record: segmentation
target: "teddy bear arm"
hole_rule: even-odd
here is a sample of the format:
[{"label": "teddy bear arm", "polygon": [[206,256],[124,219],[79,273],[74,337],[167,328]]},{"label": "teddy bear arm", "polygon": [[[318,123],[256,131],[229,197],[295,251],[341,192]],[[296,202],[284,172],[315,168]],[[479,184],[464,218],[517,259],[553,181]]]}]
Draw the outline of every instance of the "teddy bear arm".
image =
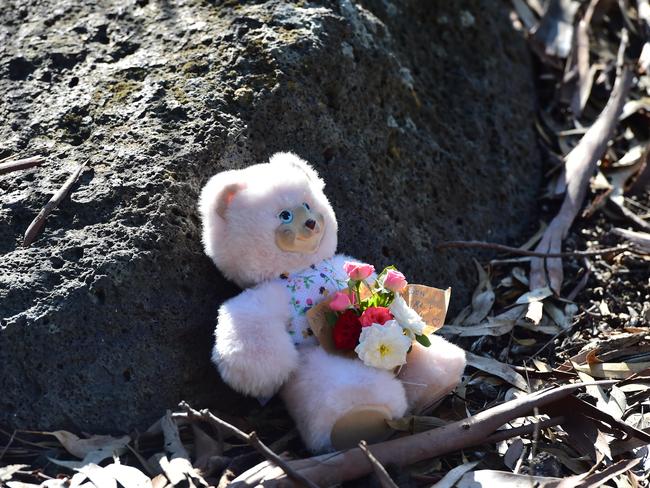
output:
[{"label": "teddy bear arm", "polygon": [[234,389],[244,394],[259,397],[270,397],[280,388],[298,364],[298,353],[287,330],[287,325],[290,319],[289,298],[288,290],[281,284],[269,282],[247,290],[224,303],[219,310],[218,321],[215,333],[216,341],[213,353],[213,360],[218,368],[223,380]]}]

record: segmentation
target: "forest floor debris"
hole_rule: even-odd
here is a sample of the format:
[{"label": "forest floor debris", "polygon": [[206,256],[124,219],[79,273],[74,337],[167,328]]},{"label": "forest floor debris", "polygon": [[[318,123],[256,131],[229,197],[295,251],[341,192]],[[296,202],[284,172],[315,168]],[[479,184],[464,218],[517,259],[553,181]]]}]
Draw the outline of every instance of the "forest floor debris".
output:
[{"label": "forest floor debris", "polygon": [[[368,484],[378,472],[380,485],[453,487],[490,486],[650,487],[650,245],[649,220],[650,76],[646,59],[650,31],[648,2],[548,0],[513,0],[513,22],[529,40],[536,56],[540,109],[536,123],[548,164],[548,192],[540,206],[547,222],[561,217],[561,225],[543,225],[521,248],[462,245],[492,249],[506,255],[486,260],[484,250],[477,254],[478,283],[471,304],[439,331],[464,346],[470,359],[466,376],[453,395],[429,411],[392,422],[395,438],[386,442],[332,454],[310,459],[280,402],[275,400],[246,418],[230,418],[181,406],[178,413],[164,415],[149,431],[119,437],[87,435],[82,437],[66,432],[0,431],[0,481],[11,488],[91,486],[129,487],[208,486],[224,487],[234,481],[247,487],[266,479],[270,486],[291,475],[296,484],[326,486],[362,477],[357,483]],[[579,160],[579,178],[571,178],[569,162]]]}]

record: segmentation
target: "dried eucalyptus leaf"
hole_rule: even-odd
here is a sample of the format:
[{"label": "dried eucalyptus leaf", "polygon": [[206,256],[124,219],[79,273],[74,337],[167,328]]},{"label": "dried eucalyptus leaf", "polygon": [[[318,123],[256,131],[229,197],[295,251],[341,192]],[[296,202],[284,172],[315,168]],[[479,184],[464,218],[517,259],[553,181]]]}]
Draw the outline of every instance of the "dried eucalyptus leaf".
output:
[{"label": "dried eucalyptus leaf", "polygon": [[495,359],[479,356],[466,351],[467,365],[501,378],[514,386],[524,391],[527,391],[528,387],[526,380],[510,366]]},{"label": "dried eucalyptus leaf", "polygon": [[475,259],[474,261],[478,274],[479,282],[473,294],[471,303],[472,311],[469,315],[462,323],[466,325],[479,323],[486,317],[492,308],[495,300],[495,294],[491,284],[489,275]]}]

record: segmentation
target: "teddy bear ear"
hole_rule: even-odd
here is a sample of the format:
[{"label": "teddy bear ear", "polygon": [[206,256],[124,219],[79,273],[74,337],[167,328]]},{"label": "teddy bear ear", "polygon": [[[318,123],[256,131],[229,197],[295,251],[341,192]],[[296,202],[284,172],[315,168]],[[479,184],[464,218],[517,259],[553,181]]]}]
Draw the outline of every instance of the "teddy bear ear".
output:
[{"label": "teddy bear ear", "polygon": [[321,190],[325,187],[325,183],[320,177],[317,171],[308,163],[293,153],[285,152],[279,152],[270,157],[269,163],[274,164],[286,164],[299,169],[306,174],[309,180]]},{"label": "teddy bear ear", "polygon": [[223,187],[217,196],[216,201],[216,211],[219,216],[225,219],[225,214],[232,201],[238,192],[242,190],[246,186],[241,183],[231,183]]},{"label": "teddy bear ear", "polygon": [[237,193],[244,189],[245,185],[235,179],[234,171],[228,171],[216,175],[206,184],[201,193],[200,202],[199,206],[204,219],[209,219],[211,214],[215,213],[224,220],[227,210]]}]

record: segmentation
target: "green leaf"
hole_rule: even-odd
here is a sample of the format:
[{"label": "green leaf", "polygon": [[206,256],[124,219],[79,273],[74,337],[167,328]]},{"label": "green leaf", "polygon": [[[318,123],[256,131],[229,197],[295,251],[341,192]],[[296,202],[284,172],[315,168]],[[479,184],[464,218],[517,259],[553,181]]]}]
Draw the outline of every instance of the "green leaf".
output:
[{"label": "green leaf", "polygon": [[431,343],[429,339],[426,335],[416,335],[416,338],[417,342],[421,344],[422,346],[427,347],[431,346]]},{"label": "green leaf", "polygon": [[333,312],[329,311],[325,313],[325,317],[327,322],[329,326],[333,327],[336,323],[338,319],[337,315]]}]

